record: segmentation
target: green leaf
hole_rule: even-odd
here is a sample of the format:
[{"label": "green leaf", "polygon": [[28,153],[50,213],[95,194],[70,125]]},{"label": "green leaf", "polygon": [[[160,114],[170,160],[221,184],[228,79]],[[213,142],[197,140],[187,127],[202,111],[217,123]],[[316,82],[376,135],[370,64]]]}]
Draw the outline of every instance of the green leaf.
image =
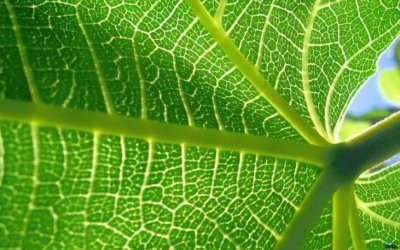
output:
[{"label": "green leaf", "polygon": [[339,136],[339,140],[344,141],[367,129],[370,125],[371,127],[371,123],[367,121],[360,121],[348,119],[349,120],[344,120],[344,121],[340,130]]},{"label": "green leaf", "polygon": [[395,68],[397,69],[392,69],[383,71],[380,76],[379,80],[379,84],[380,88],[381,89],[384,96],[390,101],[397,105],[400,105],[400,69]]},{"label": "green leaf", "polygon": [[[205,1],[203,6],[198,0],[178,1],[26,1],[4,0],[0,7],[0,248],[45,249],[195,249],[267,249],[292,243],[297,249],[307,236],[306,249],[318,249],[338,247],[337,230],[348,225],[337,223],[338,202],[330,196],[342,185],[328,161],[347,105],[363,82],[374,72],[377,57],[400,33],[400,15],[396,1],[271,1]],[[386,241],[385,234],[370,236],[369,231],[375,228],[374,216],[371,223],[360,217],[366,240],[379,238],[379,242]],[[379,200],[394,199],[393,195],[386,191]],[[386,170],[395,173],[399,165]],[[291,232],[302,234],[289,239]],[[381,216],[391,220],[391,216],[383,212]]]},{"label": "green leaf", "polygon": [[386,244],[393,244],[399,246],[400,244],[399,238],[400,234],[400,212],[399,208],[400,200],[400,191],[398,188],[398,181],[400,177],[400,171],[399,164],[395,164],[378,171],[360,178],[356,183],[356,201],[359,208],[359,215],[365,234],[364,236],[367,243],[368,249],[376,249],[385,245]]},{"label": "green leaf", "polygon": [[[393,69],[389,69],[385,70],[380,74],[379,83],[380,89],[385,97],[390,101],[397,105],[400,105],[400,65],[398,65],[397,66],[397,67]],[[395,47],[395,56],[397,60],[397,63],[399,64],[400,60],[400,43],[398,43]]]}]

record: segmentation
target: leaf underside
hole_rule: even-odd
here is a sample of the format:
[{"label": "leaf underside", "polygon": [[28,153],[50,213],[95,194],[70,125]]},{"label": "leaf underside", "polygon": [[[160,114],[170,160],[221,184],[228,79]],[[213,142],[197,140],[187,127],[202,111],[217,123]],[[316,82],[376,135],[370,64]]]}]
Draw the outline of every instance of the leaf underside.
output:
[{"label": "leaf underside", "polygon": [[[0,248],[47,249],[89,249],[156,248],[203,249],[231,248],[270,249],[283,234],[295,212],[301,210],[302,202],[322,171],[319,167],[298,161],[279,159],[266,155],[232,151],[220,147],[208,148],[187,143],[171,144],[160,142],[156,138],[140,139],[127,136],[43,126],[33,120],[25,123],[4,120],[0,118]],[[306,143],[299,133],[261,96],[247,79],[237,70],[194,15],[185,1],[7,1],[0,2],[0,98],[47,104],[67,109],[78,109],[170,123]],[[227,3],[223,15],[223,26],[240,50],[295,111],[329,140],[334,143],[344,111],[361,84],[375,71],[378,56],[400,32],[400,13],[396,1],[290,1],[250,1]],[[400,165],[396,165],[357,180],[355,187],[355,197],[367,247],[373,249],[400,238],[400,195],[397,186]],[[332,245],[332,204],[329,203],[308,237],[305,249],[330,249]],[[219,1],[207,1],[203,4],[212,15],[217,11]]]}]

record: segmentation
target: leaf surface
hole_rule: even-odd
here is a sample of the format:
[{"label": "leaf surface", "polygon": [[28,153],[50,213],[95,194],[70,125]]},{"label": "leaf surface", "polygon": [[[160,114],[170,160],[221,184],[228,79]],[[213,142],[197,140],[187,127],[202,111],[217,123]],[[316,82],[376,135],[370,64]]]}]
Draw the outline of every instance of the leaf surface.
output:
[{"label": "leaf surface", "polygon": [[400,71],[397,67],[396,69],[391,69],[383,71],[380,76],[379,83],[380,89],[385,97],[391,102],[396,105],[399,105],[400,101],[399,88],[400,90]]},{"label": "leaf surface", "polygon": [[[275,158],[269,155],[232,151],[219,147],[206,147],[190,144],[190,140],[179,143],[166,143],[155,138],[134,138],[120,134],[109,134],[96,130],[86,131],[62,128],[62,119],[56,127],[43,126],[32,120],[21,122],[2,120],[0,130],[0,248],[64,249],[179,248],[250,248],[269,249],[281,238],[295,212],[301,209],[302,202],[321,172],[319,167],[302,162]],[[221,50],[184,1],[7,1],[0,2],[0,98],[55,106],[59,108],[85,110],[142,119],[306,143],[298,132],[264,99]],[[323,135],[333,140],[340,120],[349,101],[360,86],[374,71],[377,57],[399,33],[400,12],[394,1],[304,1],[275,1],[248,1],[228,2],[222,16],[223,26],[240,50],[293,108]],[[331,205],[328,205],[312,232],[307,245],[316,249],[331,247]],[[205,1],[206,9],[213,14],[217,11],[218,2]]]},{"label": "leaf surface", "polygon": [[356,200],[360,211],[358,211],[365,234],[365,239],[367,243],[368,249],[372,249],[381,247],[392,244],[399,246],[400,243],[398,239],[400,235],[400,194],[397,181],[400,177],[400,171],[399,164],[397,163],[383,169],[361,178],[357,181],[356,196]]}]

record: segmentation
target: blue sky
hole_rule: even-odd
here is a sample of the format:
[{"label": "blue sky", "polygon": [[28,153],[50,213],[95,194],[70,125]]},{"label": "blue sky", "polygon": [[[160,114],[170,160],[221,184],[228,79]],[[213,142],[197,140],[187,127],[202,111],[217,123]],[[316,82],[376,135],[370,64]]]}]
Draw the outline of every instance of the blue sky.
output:
[{"label": "blue sky", "polygon": [[[378,61],[378,71],[370,78],[367,81],[357,94],[353,100],[347,112],[354,115],[361,115],[375,108],[397,108],[384,98],[379,89],[378,83],[379,75],[382,70],[387,69],[393,68],[397,66],[394,49],[396,44],[400,42],[400,35],[391,45],[381,56]],[[386,161],[385,165],[390,165],[400,161],[400,154],[398,154]]]},{"label": "blue sky", "polygon": [[381,109],[396,107],[384,98],[381,93],[379,89],[378,82],[379,75],[382,70],[396,67],[396,61],[394,49],[396,43],[400,42],[400,36],[391,45],[381,56],[378,61],[378,71],[368,80],[357,94],[350,106],[348,112],[354,115],[361,115],[375,108],[383,108]]}]

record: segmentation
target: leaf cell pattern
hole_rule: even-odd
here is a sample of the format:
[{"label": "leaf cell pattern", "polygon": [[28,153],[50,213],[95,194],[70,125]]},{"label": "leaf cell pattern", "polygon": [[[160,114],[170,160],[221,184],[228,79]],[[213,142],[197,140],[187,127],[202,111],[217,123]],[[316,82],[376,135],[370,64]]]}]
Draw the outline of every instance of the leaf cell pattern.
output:
[{"label": "leaf cell pattern", "polygon": [[[182,144],[167,144],[151,138],[144,140],[94,131],[83,131],[41,126],[33,121],[26,123],[0,121],[0,248],[47,249],[94,249],[153,248],[202,249],[233,248],[269,249],[279,240],[321,171],[318,167],[300,162],[227,150]],[[304,141],[300,134],[264,99],[230,61],[194,15],[185,1],[50,1],[6,0],[0,3],[0,98],[54,105],[61,108],[80,109],[124,116],[295,141]],[[350,100],[360,86],[374,71],[377,57],[400,32],[400,12],[396,1],[321,1],[249,1],[227,2],[222,17],[223,26],[240,50],[295,110],[328,139],[334,141],[342,117]],[[378,246],[390,236],[398,236],[398,194],[391,183],[377,177],[359,180],[356,193],[360,216],[368,246]],[[332,208],[329,203],[311,233],[307,244],[310,249],[331,248]],[[212,14],[216,13],[220,1],[204,1],[205,8]],[[379,175],[397,176],[397,164]],[[372,192],[379,196],[366,196]]]}]

